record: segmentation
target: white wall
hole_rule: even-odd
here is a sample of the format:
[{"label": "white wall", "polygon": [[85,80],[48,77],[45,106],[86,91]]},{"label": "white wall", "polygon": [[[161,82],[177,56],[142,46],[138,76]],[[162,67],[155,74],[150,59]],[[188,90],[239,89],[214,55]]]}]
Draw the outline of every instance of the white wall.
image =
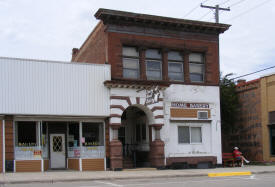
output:
[{"label": "white wall", "polygon": [[[219,90],[219,86],[203,86],[181,85],[172,85],[164,91],[165,119],[165,124],[161,131],[161,136],[165,143],[165,157],[172,157],[213,156],[217,156],[217,162],[219,165],[222,161],[221,156],[221,139],[220,116],[220,109]],[[197,119],[192,122],[186,120],[176,121],[170,120],[170,108],[173,101],[181,102],[198,103],[208,103],[211,110],[211,121],[207,122],[199,123]],[[202,144],[178,144],[178,125],[197,125],[202,127]]]},{"label": "white wall", "polygon": [[85,116],[107,116],[110,114],[109,105],[109,89],[104,86],[103,82],[106,80],[110,80],[110,66],[108,65],[87,64],[64,62],[60,62],[33,60],[8,58],[7,58],[0,57],[0,114],[11,114],[34,115],[62,115]]}]

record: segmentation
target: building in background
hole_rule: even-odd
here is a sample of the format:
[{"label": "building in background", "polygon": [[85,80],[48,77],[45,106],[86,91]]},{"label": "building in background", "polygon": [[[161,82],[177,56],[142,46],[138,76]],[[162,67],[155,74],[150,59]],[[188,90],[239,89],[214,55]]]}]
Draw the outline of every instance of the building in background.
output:
[{"label": "building in background", "polygon": [[239,118],[235,128],[227,138],[225,135],[224,144],[223,146],[225,151],[232,151],[233,147],[238,146],[248,159],[252,161],[265,162],[270,162],[275,161],[275,74],[271,74],[254,80],[246,82],[245,80],[239,81],[236,87],[237,92],[239,97],[240,107],[238,115]]},{"label": "building in background", "polygon": [[107,154],[111,169],[118,170],[123,168],[140,167],[160,167],[178,165],[205,167],[214,166],[222,163],[221,154],[220,104],[219,91],[219,35],[228,29],[230,25],[163,17],[104,9],[99,9],[94,16],[101,20],[79,49],[73,49],[72,61],[79,62],[85,62],[111,65],[111,79],[104,82],[105,87],[110,90],[109,106],[110,114],[108,126],[109,134],[107,143],[109,147]]},{"label": "building in background", "polygon": [[110,66],[103,64],[90,64],[22,59],[0,57],[0,128],[0,168],[2,172],[13,171],[13,172],[40,171],[45,171],[49,169],[70,169],[82,171],[93,170],[106,170],[106,153],[105,128],[107,117],[110,117],[109,102],[109,91],[103,84],[105,80],[110,80]]}]

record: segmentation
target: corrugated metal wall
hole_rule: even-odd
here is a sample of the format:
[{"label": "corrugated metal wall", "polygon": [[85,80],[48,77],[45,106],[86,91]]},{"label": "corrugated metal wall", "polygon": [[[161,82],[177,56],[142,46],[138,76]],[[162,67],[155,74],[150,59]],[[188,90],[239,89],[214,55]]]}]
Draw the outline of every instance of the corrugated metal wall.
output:
[{"label": "corrugated metal wall", "polygon": [[110,80],[110,65],[86,64],[63,62],[59,62],[32,60],[8,58],[0,57],[0,114],[20,114],[43,115],[72,115],[95,116],[109,116],[109,90],[104,86],[103,82],[106,80]]}]

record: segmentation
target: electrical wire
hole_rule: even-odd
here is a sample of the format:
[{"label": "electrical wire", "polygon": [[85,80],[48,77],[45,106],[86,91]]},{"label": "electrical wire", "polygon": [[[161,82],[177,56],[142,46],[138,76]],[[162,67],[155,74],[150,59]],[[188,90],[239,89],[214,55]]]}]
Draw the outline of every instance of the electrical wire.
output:
[{"label": "electrical wire", "polygon": [[237,2],[230,5],[229,6],[229,7],[233,7],[243,2],[244,1],[246,0],[240,0],[238,1]]},{"label": "electrical wire", "polygon": [[[201,16],[198,20],[200,20],[208,15],[209,15],[209,13],[213,12],[213,10],[209,10],[208,12]],[[223,5],[229,2],[231,0],[225,0],[225,1],[217,5]],[[206,21],[210,21],[214,18],[211,18]],[[220,15],[222,13],[221,11]],[[244,0],[242,0],[242,1],[243,1]]]},{"label": "electrical wire", "polygon": [[233,78],[229,79],[232,80],[237,79],[243,77],[257,73],[267,70],[274,68],[275,68],[275,66],[273,66],[260,70],[250,73],[243,75]]},{"label": "electrical wire", "polygon": [[263,5],[272,0],[267,0],[263,2],[245,11],[234,17],[227,20],[226,21],[226,22],[229,21],[233,20],[251,11],[257,8],[258,8]]},{"label": "electrical wire", "polygon": [[200,20],[205,17],[210,13],[211,13],[212,10],[209,10],[209,11],[198,19],[199,20]]},{"label": "electrical wire", "polygon": [[[199,5],[197,5],[186,14],[182,17],[186,17],[198,8],[200,7],[201,3]],[[210,0],[204,0],[202,3],[205,3],[209,1]]]},{"label": "electrical wire", "polygon": [[218,5],[223,5],[230,1],[231,0],[227,0],[223,2]]}]

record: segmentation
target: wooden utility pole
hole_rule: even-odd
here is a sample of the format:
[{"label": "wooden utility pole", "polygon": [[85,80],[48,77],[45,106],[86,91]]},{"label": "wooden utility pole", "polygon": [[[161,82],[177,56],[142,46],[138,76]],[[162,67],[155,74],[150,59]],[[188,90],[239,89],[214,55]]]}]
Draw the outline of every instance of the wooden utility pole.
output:
[{"label": "wooden utility pole", "polygon": [[208,6],[201,4],[201,7],[204,8],[215,9],[215,17],[216,23],[219,23],[219,10],[227,11],[231,11],[230,10],[229,6],[228,8],[220,8],[219,5],[214,6],[216,7],[212,6]]}]

